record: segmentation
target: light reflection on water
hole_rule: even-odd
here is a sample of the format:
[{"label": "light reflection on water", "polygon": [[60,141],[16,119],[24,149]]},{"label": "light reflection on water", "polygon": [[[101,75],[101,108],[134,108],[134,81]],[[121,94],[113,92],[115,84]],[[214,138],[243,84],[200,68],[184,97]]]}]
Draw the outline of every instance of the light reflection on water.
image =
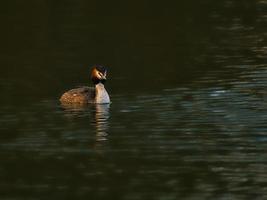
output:
[{"label": "light reflection on water", "polygon": [[[34,104],[17,107],[8,106],[1,109],[0,127],[1,133],[0,156],[1,162],[0,169],[1,173],[0,190],[15,198],[28,191],[27,197],[34,198],[48,194],[59,195],[62,200],[66,197],[63,193],[75,198],[79,198],[94,191],[93,198],[109,198],[111,193],[119,192],[121,196],[115,199],[138,199],[150,196],[154,198],[161,197],[173,199],[177,197],[193,199],[200,198],[219,198],[241,199],[256,195],[260,199],[266,194],[267,170],[266,164],[267,160],[266,152],[267,146],[266,125],[267,113],[267,95],[266,91],[267,69],[266,65],[250,65],[240,66],[226,66],[224,70],[214,70],[202,77],[180,87],[166,88],[155,93],[140,93],[130,96],[122,94],[112,95],[112,105],[91,105],[86,107],[61,105],[55,100],[46,100]],[[16,191],[16,195],[12,196],[11,191]]]},{"label": "light reflection on water", "polygon": [[[166,35],[160,32],[158,37],[150,37],[152,33],[147,30],[147,38],[138,37],[129,44],[125,43],[134,35],[119,35],[120,40],[113,40],[108,38],[118,33],[109,34],[114,29],[109,29],[108,36],[95,34],[92,40],[88,35],[91,31],[87,21],[71,24],[67,9],[72,10],[72,4],[65,10],[53,10],[59,14],[60,27],[55,21],[55,30],[48,34],[48,43],[55,40],[62,35],[62,41],[58,40],[58,47],[49,55],[53,63],[55,58],[66,65],[63,61],[73,55],[73,60],[81,58],[72,51],[82,45],[79,54],[84,55],[88,63],[88,54],[94,55],[90,58],[107,58],[123,68],[117,70],[129,73],[125,68],[131,69],[131,62],[144,63],[139,69],[145,77],[144,83],[149,82],[148,77],[159,68],[162,74],[156,73],[162,84],[162,88],[153,87],[153,91],[147,91],[140,87],[134,89],[135,94],[129,94],[128,85],[129,77],[114,77],[108,84],[119,80],[120,90],[111,94],[112,105],[92,105],[84,107],[61,106],[55,97],[47,97],[45,92],[43,101],[31,99],[40,90],[37,79],[20,79],[20,72],[17,79],[8,82],[5,76],[0,78],[1,87],[12,97],[4,95],[5,105],[0,105],[0,199],[7,199],[122,199],[265,199],[267,195],[267,158],[266,153],[267,143],[267,94],[266,90],[267,80],[265,25],[267,17],[264,13],[266,1],[259,1],[255,21],[247,22],[241,11],[231,10],[236,3],[230,0],[222,5],[234,12],[228,16],[219,10],[215,10],[208,19],[214,23],[202,30],[208,21],[202,22],[201,30],[195,35],[197,28],[187,28],[198,24],[191,23],[195,16],[189,16],[188,23],[180,25],[185,28],[186,38],[181,32],[176,32],[181,38],[169,35],[172,30],[170,25]],[[28,103],[22,101],[15,104],[12,95],[17,94],[17,85],[22,85],[31,91],[27,97]],[[91,44],[96,41],[101,43],[103,38],[116,48],[103,52],[104,48],[99,44],[89,53],[85,49],[84,40]],[[177,74],[184,74],[186,70],[182,65],[187,63],[196,67],[190,71],[196,78],[185,74],[186,83],[182,84],[171,78]],[[147,48],[152,52],[145,51],[144,44],[133,44],[139,40],[154,44],[156,48]],[[48,73],[46,78],[59,85],[63,78],[53,77]],[[151,58],[163,65],[154,66],[147,65]],[[75,69],[58,72],[61,76],[71,74]],[[79,27],[86,36],[74,35]],[[164,42],[167,37],[171,37],[169,46]],[[60,49],[61,42],[65,44],[64,49]],[[133,30],[129,25],[124,30]],[[92,53],[100,51],[100,56]],[[204,64],[208,70],[200,68]],[[56,91],[54,86],[48,91]],[[106,32],[99,27],[101,34]],[[146,68],[150,68],[146,72],[141,71]],[[191,42],[184,43],[185,38]],[[131,24],[136,26],[132,18]],[[149,60],[143,61],[142,56]],[[180,59],[187,60],[184,64]],[[61,23],[65,16],[67,20]],[[20,62],[17,66],[23,66]]]},{"label": "light reflection on water", "polygon": [[[267,70],[265,65],[254,69],[246,68],[234,77],[226,78],[218,78],[215,71],[185,86],[168,88],[153,94],[140,94],[130,97],[120,94],[111,96],[113,103],[109,105],[93,105],[85,107],[60,106],[57,101],[45,101],[15,110],[11,107],[1,110],[1,132],[6,133],[1,136],[0,153],[1,163],[0,168],[2,172],[0,184],[3,191],[15,191],[20,195],[20,191],[28,191],[31,198],[51,192],[63,198],[62,192],[77,198],[94,191],[94,198],[107,198],[111,192],[118,192],[122,195],[121,199],[139,199],[148,196],[156,198],[155,190],[160,196],[174,199],[178,196],[195,199],[197,196],[203,199],[220,197],[227,198],[243,198],[254,194],[253,189],[261,197],[260,193],[266,193],[266,187],[262,185],[267,182],[266,169],[266,151],[267,145],[266,128],[267,111],[266,101],[267,95],[265,90]],[[20,170],[16,171],[16,164],[20,165]],[[224,70],[225,73],[231,73],[232,67],[230,71]],[[18,171],[23,170],[23,174]]]},{"label": "light reflection on water", "polygon": [[[109,121],[108,122],[110,113],[109,115],[110,104],[105,104],[87,105],[67,104],[63,104],[60,106],[64,109],[65,115],[66,117],[71,118],[79,117],[83,116],[91,118],[91,123],[95,128],[96,136],[98,141],[106,140],[107,135],[108,137]],[[88,112],[90,112],[90,114],[88,117]]]},{"label": "light reflection on water", "polygon": [[97,141],[104,141],[108,135],[109,129],[109,121],[108,121],[110,116],[109,115],[110,104],[98,104],[96,105],[95,106],[95,117],[94,124],[96,128],[96,133]]}]

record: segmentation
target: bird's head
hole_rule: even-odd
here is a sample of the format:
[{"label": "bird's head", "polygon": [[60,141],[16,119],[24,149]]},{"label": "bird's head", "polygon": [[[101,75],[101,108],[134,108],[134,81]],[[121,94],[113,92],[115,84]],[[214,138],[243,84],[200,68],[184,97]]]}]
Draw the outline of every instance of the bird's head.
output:
[{"label": "bird's head", "polygon": [[95,84],[102,83],[104,84],[107,78],[106,79],[107,75],[107,71],[106,67],[99,65],[94,65],[91,72],[91,79],[94,85]]}]

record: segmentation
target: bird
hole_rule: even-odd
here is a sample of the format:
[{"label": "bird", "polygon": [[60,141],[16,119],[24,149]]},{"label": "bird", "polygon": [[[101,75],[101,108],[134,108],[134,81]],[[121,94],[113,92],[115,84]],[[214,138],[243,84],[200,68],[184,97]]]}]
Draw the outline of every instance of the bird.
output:
[{"label": "bird", "polygon": [[92,104],[107,104],[111,103],[109,95],[104,86],[105,81],[106,83],[107,75],[107,68],[101,65],[95,65],[92,67],[91,74],[91,80],[94,86],[94,87],[83,86],[72,89],[65,92],[59,99],[62,104]]}]

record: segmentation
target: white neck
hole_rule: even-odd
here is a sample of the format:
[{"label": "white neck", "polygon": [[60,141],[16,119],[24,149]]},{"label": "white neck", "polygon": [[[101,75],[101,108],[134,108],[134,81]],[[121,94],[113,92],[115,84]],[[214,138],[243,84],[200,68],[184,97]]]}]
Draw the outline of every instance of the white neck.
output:
[{"label": "white neck", "polygon": [[110,99],[108,94],[103,84],[101,83],[99,83],[95,85],[96,92],[95,103],[103,104],[110,103]]}]

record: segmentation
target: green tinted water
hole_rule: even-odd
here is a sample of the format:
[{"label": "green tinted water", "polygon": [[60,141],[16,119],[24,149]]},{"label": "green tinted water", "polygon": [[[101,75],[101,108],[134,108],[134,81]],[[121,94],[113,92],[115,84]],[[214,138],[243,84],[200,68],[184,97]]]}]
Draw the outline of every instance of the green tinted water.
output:
[{"label": "green tinted water", "polygon": [[[266,133],[267,105],[266,24],[267,1],[228,1],[214,2],[206,0],[201,3],[186,1],[175,3],[158,4],[153,2],[119,3],[89,2],[80,0],[62,2],[50,1],[4,2],[1,15],[4,22],[1,33],[2,45],[0,57],[0,85],[1,89],[0,122],[0,199],[203,199],[264,199],[267,194],[266,157],[267,140]],[[109,79],[106,85],[111,96],[112,104],[83,107],[64,107],[59,104],[58,98],[66,90],[79,85],[90,84],[89,75],[90,66],[95,63],[106,65],[109,69]]]}]

